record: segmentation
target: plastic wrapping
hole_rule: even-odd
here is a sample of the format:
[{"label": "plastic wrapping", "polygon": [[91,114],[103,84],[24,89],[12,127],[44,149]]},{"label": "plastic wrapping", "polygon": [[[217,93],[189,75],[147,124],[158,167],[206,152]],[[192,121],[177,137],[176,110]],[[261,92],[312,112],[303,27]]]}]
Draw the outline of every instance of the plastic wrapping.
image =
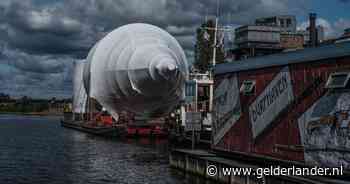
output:
[{"label": "plastic wrapping", "polygon": [[84,88],[83,79],[83,72],[85,64],[83,61],[76,61],[74,64],[73,86],[73,107],[72,111],[75,113],[85,113],[86,109],[87,94]]},{"label": "plastic wrapping", "polygon": [[188,75],[188,65],[183,50],[176,40],[169,34],[160,28],[151,25],[138,23],[123,26],[115,30],[110,33],[95,45],[88,55],[86,67],[84,70],[84,85],[91,97],[94,98],[117,119],[117,111],[126,110],[140,116],[151,117],[158,117],[171,111],[184,97],[185,80]]}]

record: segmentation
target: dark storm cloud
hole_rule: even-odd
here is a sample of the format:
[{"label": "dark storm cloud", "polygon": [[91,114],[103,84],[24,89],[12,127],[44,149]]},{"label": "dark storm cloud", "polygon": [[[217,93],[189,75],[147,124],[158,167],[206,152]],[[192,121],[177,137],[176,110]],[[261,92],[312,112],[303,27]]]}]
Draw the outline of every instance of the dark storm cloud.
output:
[{"label": "dark storm cloud", "polygon": [[[71,89],[72,61],[79,58],[85,58],[89,50],[96,42],[113,29],[125,24],[139,22],[149,23],[163,28],[173,35],[179,41],[190,61],[193,61],[194,34],[197,27],[204,21],[206,16],[211,17],[216,14],[216,0],[210,0],[103,0],[86,0],[82,1],[70,0],[57,0],[53,1],[35,0],[0,0],[0,64],[6,64],[12,70],[16,71],[14,79],[6,79],[7,89],[13,89],[15,82],[17,89],[35,90],[34,95],[52,95],[56,92],[66,94]],[[304,0],[220,0],[220,23],[225,24],[249,24],[257,17],[279,14],[299,14],[304,13],[306,4]],[[0,75],[0,82],[4,81],[4,75]],[[7,74],[4,70],[0,68],[0,73]]]},{"label": "dark storm cloud", "polygon": [[60,56],[62,57],[60,57],[49,55],[34,55],[30,54],[20,51],[16,50],[12,50],[5,47],[5,48],[2,49],[2,58],[0,61],[0,63],[6,60],[6,64],[15,68],[22,71],[27,71],[35,73],[61,73],[67,68],[65,68],[67,64],[72,62],[72,58]]},{"label": "dark storm cloud", "polygon": [[55,13],[57,12],[47,9],[41,10],[37,10],[33,9],[30,5],[23,3],[14,2],[7,7],[3,13],[3,19],[11,26],[28,33],[39,33],[37,32],[48,33],[58,36],[70,36],[80,32],[80,24],[76,20],[70,19],[66,17],[60,13]]},{"label": "dark storm cloud", "polygon": [[[193,36],[195,29],[200,23],[204,21],[204,17],[216,14],[216,1],[210,0],[195,1],[181,0],[150,0],[146,1],[134,0],[121,0],[117,1],[107,0],[102,1],[96,0],[75,1],[71,0],[64,0],[55,2],[51,7],[48,2],[46,6],[42,5],[38,7],[33,5],[30,1],[12,1],[0,7],[3,11],[0,13],[3,26],[2,29],[6,34],[1,35],[1,39],[6,41],[11,46],[35,54],[65,54],[80,58],[86,56],[88,51],[93,45],[99,39],[108,32],[117,27],[125,24],[137,22],[144,22],[153,24],[166,29],[175,36]],[[278,13],[288,13],[288,9],[292,9],[290,1],[284,0],[238,0],[233,2],[232,0],[220,0],[220,15],[225,18],[229,13],[233,23],[238,24],[250,23],[256,16],[265,16]],[[190,46],[186,44],[185,49],[193,49]],[[226,18],[221,21],[227,22]],[[292,1],[296,4],[299,1]]]},{"label": "dark storm cloud", "polygon": [[86,33],[88,33],[81,30],[84,29],[84,25],[81,25],[80,22],[64,15],[64,12],[58,11],[56,9],[46,8],[38,10],[28,3],[16,2],[16,1],[6,6],[1,7],[5,10],[0,13],[1,19],[2,20],[0,30],[3,33],[0,38],[13,48],[20,49],[27,52],[37,54],[69,54],[75,56],[80,56],[82,52],[85,54],[91,46],[91,42],[85,43],[88,39]]},{"label": "dark storm cloud", "polygon": [[10,66],[9,65],[4,67],[4,65],[0,64],[0,83],[2,84],[0,87],[0,91],[11,94],[13,96],[31,96],[37,98],[50,98],[54,96],[61,97],[67,97],[72,91],[72,82],[71,84],[72,73],[69,68],[73,68],[67,66],[62,73],[38,73],[38,71],[33,72],[31,71],[22,70],[18,68]]}]

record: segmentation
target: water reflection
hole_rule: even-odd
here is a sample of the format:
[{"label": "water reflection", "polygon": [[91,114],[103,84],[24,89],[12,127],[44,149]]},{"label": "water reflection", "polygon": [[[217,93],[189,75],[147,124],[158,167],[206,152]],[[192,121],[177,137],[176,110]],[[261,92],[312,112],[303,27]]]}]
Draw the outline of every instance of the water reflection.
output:
[{"label": "water reflection", "polygon": [[21,183],[26,184],[38,183],[71,184],[79,183],[110,184],[136,184],[140,183],[155,184],[171,184],[208,183],[199,178],[187,175],[180,171],[174,170],[169,168],[168,157],[168,145],[166,140],[154,139],[138,139],[116,140],[101,138],[78,132],[60,127],[59,121],[59,117],[29,117],[0,115],[0,184],[7,184]]}]

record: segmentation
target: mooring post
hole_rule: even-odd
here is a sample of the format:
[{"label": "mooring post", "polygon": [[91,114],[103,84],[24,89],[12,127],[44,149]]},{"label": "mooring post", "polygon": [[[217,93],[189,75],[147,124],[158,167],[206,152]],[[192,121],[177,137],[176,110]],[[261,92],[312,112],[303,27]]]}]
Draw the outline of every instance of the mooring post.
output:
[{"label": "mooring post", "polygon": [[195,148],[195,134],[194,136],[195,133],[194,126],[192,126],[192,150],[196,149]]}]

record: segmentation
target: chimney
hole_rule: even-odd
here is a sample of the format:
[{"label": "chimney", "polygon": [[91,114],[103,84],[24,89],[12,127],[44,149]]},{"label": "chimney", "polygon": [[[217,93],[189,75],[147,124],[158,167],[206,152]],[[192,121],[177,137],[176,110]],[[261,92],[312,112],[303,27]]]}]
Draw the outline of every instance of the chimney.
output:
[{"label": "chimney", "polygon": [[310,46],[312,47],[316,47],[318,43],[317,32],[316,23],[316,19],[317,15],[314,13],[310,13],[309,21],[310,23],[309,29],[310,37]]}]

